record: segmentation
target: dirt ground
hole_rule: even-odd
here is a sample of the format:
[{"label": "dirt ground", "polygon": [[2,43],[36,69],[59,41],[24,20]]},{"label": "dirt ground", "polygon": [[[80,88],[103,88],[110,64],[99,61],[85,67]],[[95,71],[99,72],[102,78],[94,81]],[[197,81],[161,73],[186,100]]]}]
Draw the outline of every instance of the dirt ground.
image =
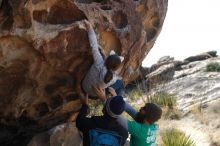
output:
[{"label": "dirt ground", "polygon": [[[196,146],[220,146],[220,99],[210,102],[206,108],[204,108],[194,107],[190,112],[182,117],[178,120],[160,120],[158,123],[160,128],[159,133],[163,131],[164,129],[169,128],[175,128],[180,130],[184,132],[191,137],[191,139],[195,142]],[[161,145],[161,138],[162,137],[158,136],[158,144]]]}]

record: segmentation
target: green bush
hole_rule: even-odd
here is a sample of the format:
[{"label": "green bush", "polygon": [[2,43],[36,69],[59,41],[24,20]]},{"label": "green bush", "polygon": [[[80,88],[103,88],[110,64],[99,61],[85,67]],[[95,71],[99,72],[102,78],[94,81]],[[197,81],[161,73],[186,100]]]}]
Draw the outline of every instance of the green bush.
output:
[{"label": "green bush", "polygon": [[209,63],[206,67],[206,71],[209,72],[220,72],[220,63],[216,62],[213,62]]},{"label": "green bush", "polygon": [[195,146],[195,145],[194,141],[190,139],[190,136],[188,136],[184,133],[183,132],[176,129],[168,129],[164,131],[161,136],[162,136],[162,138],[163,146]]},{"label": "green bush", "polygon": [[163,92],[162,93],[158,93],[150,97],[149,98],[149,102],[155,103],[162,107],[167,107],[174,108],[172,107],[176,106],[177,101],[175,96],[172,94],[167,93]]},{"label": "green bush", "polygon": [[133,89],[130,93],[129,91],[129,95],[133,101],[134,100],[139,99],[144,93],[143,92],[140,88],[137,88]]}]

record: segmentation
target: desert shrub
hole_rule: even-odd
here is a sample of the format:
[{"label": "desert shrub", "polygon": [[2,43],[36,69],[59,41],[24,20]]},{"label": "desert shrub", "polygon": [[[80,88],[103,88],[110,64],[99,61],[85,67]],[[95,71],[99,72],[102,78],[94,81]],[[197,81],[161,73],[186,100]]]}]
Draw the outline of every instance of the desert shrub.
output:
[{"label": "desert shrub", "polygon": [[129,92],[129,95],[133,101],[134,100],[139,99],[144,93],[141,89],[137,87],[138,88],[136,88]]},{"label": "desert shrub", "polygon": [[155,103],[162,107],[167,107],[174,108],[172,107],[176,106],[177,101],[175,95],[163,92],[162,93],[158,93],[150,97],[149,96],[149,100],[148,98],[149,102]]},{"label": "desert shrub", "polygon": [[88,116],[99,116],[103,115],[102,111],[103,107],[103,105],[101,101],[97,100],[90,100],[89,103],[89,107],[90,107]]},{"label": "desert shrub", "polygon": [[176,120],[180,120],[182,116],[182,113],[177,109],[174,109],[170,110],[166,110],[168,111],[164,110],[163,111],[164,115],[163,113],[165,119]]},{"label": "desert shrub", "polygon": [[175,129],[169,129],[165,130],[163,133],[162,131],[162,136],[161,134],[162,138],[163,146],[195,146],[195,144],[193,140],[191,140],[190,136],[188,136],[183,132],[179,130]]},{"label": "desert shrub", "polygon": [[206,67],[206,71],[209,72],[220,72],[220,63],[216,62],[213,62],[209,63]]}]

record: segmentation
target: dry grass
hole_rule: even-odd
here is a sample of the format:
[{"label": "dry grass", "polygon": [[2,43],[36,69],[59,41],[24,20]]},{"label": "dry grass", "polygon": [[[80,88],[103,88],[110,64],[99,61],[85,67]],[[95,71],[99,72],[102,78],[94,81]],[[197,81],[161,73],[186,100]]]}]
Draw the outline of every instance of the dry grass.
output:
[{"label": "dry grass", "polygon": [[188,136],[183,132],[177,129],[171,128],[173,129],[167,129],[162,132],[161,133],[162,141],[162,145],[165,146],[195,146],[195,142],[189,137],[191,136]]},{"label": "dry grass", "polygon": [[[189,135],[190,134],[192,139],[194,140],[197,146],[220,146],[220,138],[219,140],[220,134],[220,105],[220,100],[216,100],[218,101],[213,101],[212,103],[208,103],[208,107],[202,109],[200,105],[198,105],[194,106],[189,113],[185,115],[178,120],[174,119],[175,120],[166,119],[162,119],[159,121],[160,131],[162,131],[166,129],[167,128],[175,128],[179,129],[183,131]],[[159,145],[162,145],[161,139],[159,134],[158,139]]]}]

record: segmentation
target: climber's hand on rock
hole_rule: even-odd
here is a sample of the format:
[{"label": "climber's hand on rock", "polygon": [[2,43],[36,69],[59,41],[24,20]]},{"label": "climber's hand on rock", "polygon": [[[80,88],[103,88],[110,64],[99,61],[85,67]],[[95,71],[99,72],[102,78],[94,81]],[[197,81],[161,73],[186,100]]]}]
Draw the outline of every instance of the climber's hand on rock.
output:
[{"label": "climber's hand on rock", "polygon": [[84,20],[84,23],[87,31],[92,30],[90,29],[94,29],[93,28],[91,24],[88,20]]},{"label": "climber's hand on rock", "polygon": [[108,87],[108,92],[109,92],[111,96],[117,96],[117,94],[113,88],[112,87]]},{"label": "climber's hand on rock", "polygon": [[95,92],[99,99],[103,101],[103,103],[106,99],[106,96],[104,90],[98,86],[94,86],[93,84],[92,88],[94,92]]}]

